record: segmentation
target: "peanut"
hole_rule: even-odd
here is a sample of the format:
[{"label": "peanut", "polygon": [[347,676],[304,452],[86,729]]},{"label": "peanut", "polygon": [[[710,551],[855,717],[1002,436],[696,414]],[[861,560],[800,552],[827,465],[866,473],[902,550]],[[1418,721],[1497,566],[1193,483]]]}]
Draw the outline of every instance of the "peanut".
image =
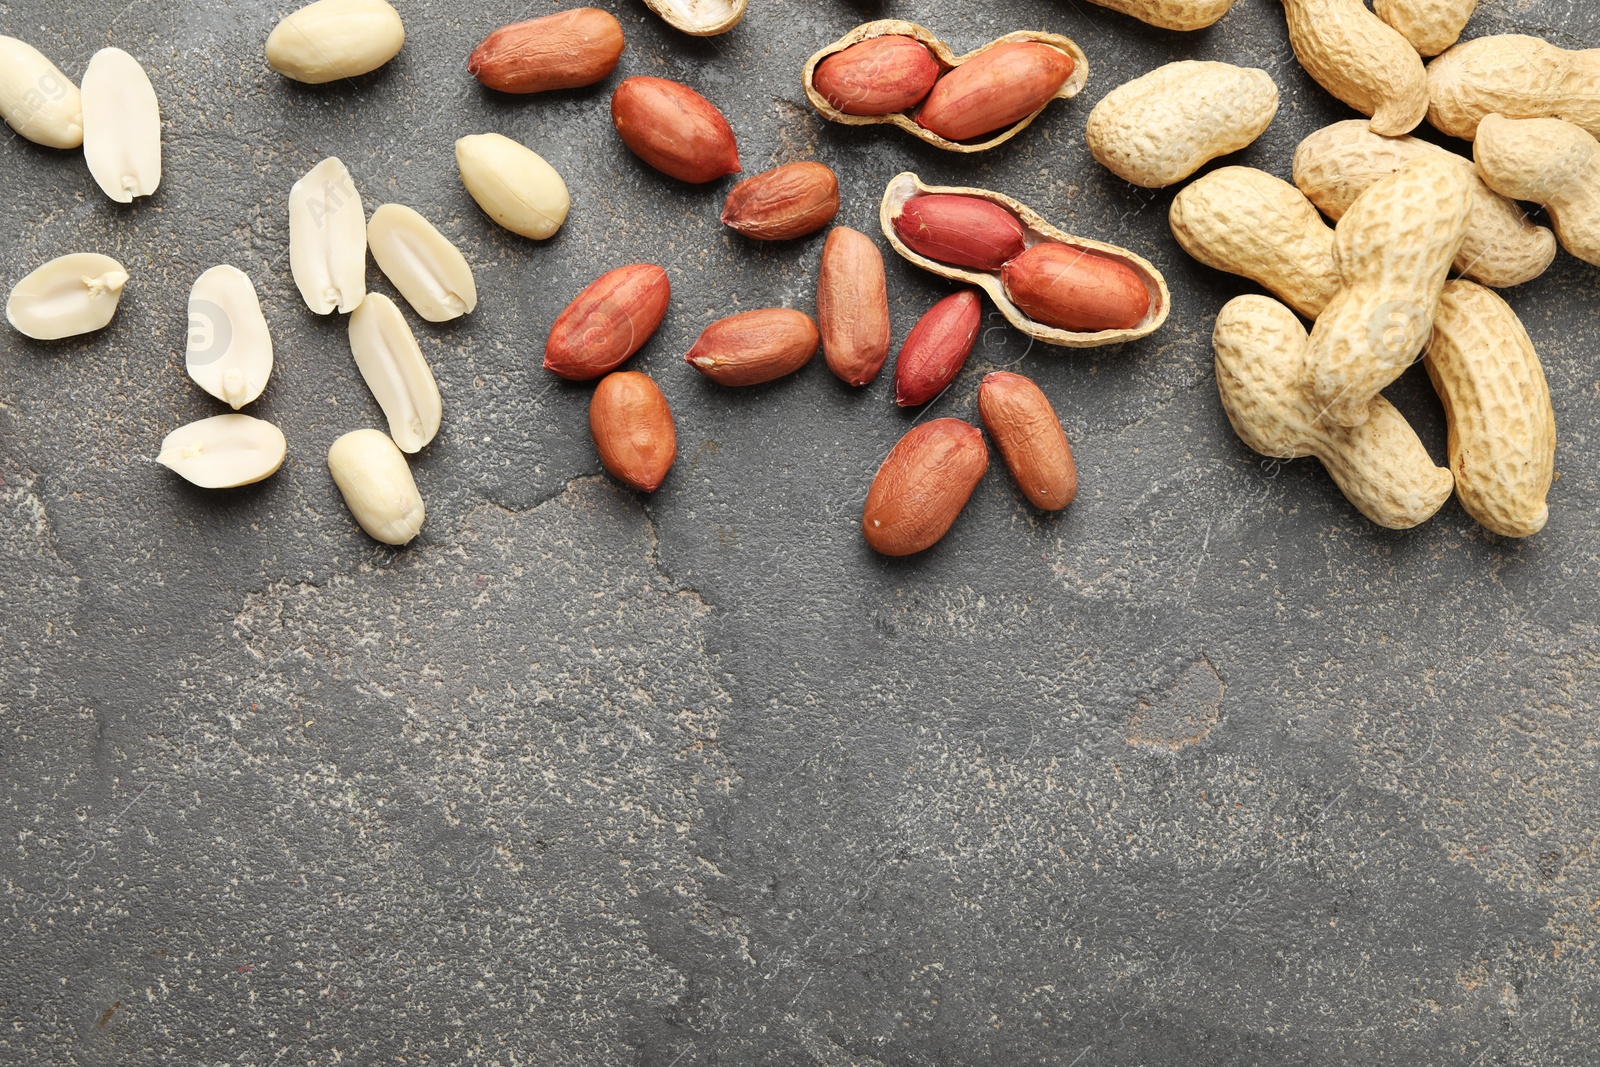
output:
[{"label": "peanut", "polygon": [[1151,297],[1143,279],[1126,263],[1062,243],[1053,242],[1036,245],[1006,264],[1001,273],[1005,292],[1015,305],[1035,321],[1063,330],[1086,333],[1130,330],[1142,323],[1151,308]]},{"label": "peanut", "polygon": [[613,123],[627,147],[648,164],[671,177],[692,184],[704,184],[741,170],[735,135],[721,111],[688,86],[661,78],[637,76],[624,80],[613,94],[611,109]]},{"label": "peanut", "polygon": [[908,110],[924,100],[940,76],[940,65],[928,48],[916,39],[896,34],[887,34],[861,41],[829,56],[816,66],[812,83],[829,104],[844,114],[854,116],[881,116]]},{"label": "peanut", "polygon": [[1032,380],[1014,373],[998,372],[985,376],[979,391],[979,408],[984,425],[994,439],[1019,488],[1034,507],[1047,511],[1058,511],[1070,505],[1077,495],[1078,481],[1074,459],[1064,431],[1047,397]]},{"label": "peanut", "polygon": [[[1077,96],[1087,79],[1087,58],[1072,40],[1055,34],[1027,31],[1012,33],[959,58],[924,26],[889,18],[861,25],[811,57],[801,76],[809,103],[827,119],[846,125],[891,124],[947,152],[970,153],[984,152],[1010,140],[1029,126],[1053,100]],[[920,102],[922,106],[915,116],[907,112]]]},{"label": "peanut", "polygon": [[1472,202],[1471,187],[1465,175],[1447,161],[1425,156],[1409,162],[1364,193],[1336,227],[1335,253],[1344,286],[1318,319],[1311,335],[1312,396],[1329,419],[1340,425],[1355,426],[1368,417],[1370,400],[1405,371],[1425,346],[1447,273],[1463,241]]},{"label": "peanut", "polygon": [[863,510],[863,533],[869,546],[882,555],[907,556],[926,550],[943,538],[959,516],[988,467],[988,455],[981,431],[957,418],[938,419],[912,429],[890,451],[874,479]]},{"label": "peanut", "polygon": [[79,148],[83,140],[82,100],[78,87],[36,48],[16,38],[0,35],[0,115],[19,135],[44,146],[62,149]]},{"label": "peanut", "polygon": [[1170,30],[1189,31],[1205,28],[1214,24],[1230,10],[1236,0],[1089,0],[1097,5],[1131,16],[1151,25]]},{"label": "peanut", "polygon": [[1306,72],[1331,94],[1371,119],[1371,130],[1388,137],[1411,132],[1428,111],[1428,79],[1422,60],[1408,40],[1366,8],[1363,0],[1284,0],[1291,46]]},{"label": "peanut", "polygon": [[536,240],[545,240],[554,235],[564,223],[570,209],[570,193],[561,175],[542,157],[518,142],[497,133],[464,136],[455,143],[455,154],[461,181],[478,206],[495,222],[511,232]]},{"label": "peanut", "polygon": [[1487,184],[1502,195],[1541,204],[1548,212],[1557,237],[1571,255],[1600,266],[1600,141],[1576,124],[1553,118],[1513,119],[1491,114],[1480,123],[1474,148],[1477,170]]},{"label": "peanut", "polygon": [[359,371],[386,416],[392,441],[405,453],[417,453],[434,439],[442,421],[442,400],[434,377],[411,330],[397,306],[384,294],[370,293],[349,317],[348,334],[350,347]]},{"label": "peanut", "polygon": [[1219,316],[1213,337],[1219,394],[1230,422],[1243,443],[1262,455],[1283,460],[1313,456],[1319,459],[1350,502],[1374,523],[1393,529],[1409,529],[1429,519],[1448,501],[1455,483],[1450,471],[1437,467],[1405,417],[1381,396],[1369,400],[1364,419],[1354,428],[1337,425],[1322,416],[1321,406],[1311,399],[1309,385],[1309,341],[1304,326],[1287,307],[1263,296],[1242,296],[1225,305]]},{"label": "peanut", "polygon": [[956,293],[938,302],[919,321],[905,340],[896,362],[895,373],[896,403],[902,407],[919,406],[933,400],[950,385],[967,361],[975,344],[982,321],[981,303],[977,291],[968,289]]},{"label": "peanut", "polygon": [[1127,182],[1146,188],[1164,188],[1187,178],[1213,159],[1241,150],[1257,140],[1277,114],[1279,93],[1270,75],[1261,70],[1213,62],[1180,62],[1163,66],[1112,91],[1098,103],[1089,116],[1085,140],[1094,158]]},{"label": "peanut", "polygon": [[196,421],[175,429],[164,438],[157,461],[198,487],[210,489],[235,488],[260,482],[280,470],[286,456],[286,443],[282,431],[272,424],[243,414],[230,413]]},{"label": "peanut", "polygon": [[368,246],[379,268],[419,316],[430,322],[451,321],[475,310],[477,302],[475,277],[463,254],[420,213],[404,205],[389,203],[380,206],[372,215],[367,228]]},{"label": "peanut", "polygon": [[1478,0],[1374,0],[1374,13],[1403,35],[1423,57],[1436,56],[1456,43],[1478,4]]},{"label": "peanut", "polygon": [[1479,176],[1471,161],[1416,137],[1385,138],[1371,132],[1366,123],[1356,120],[1333,124],[1304,139],[1294,156],[1294,179],[1297,186],[1325,214],[1337,222],[1361,194],[1408,161],[1425,155],[1446,160],[1471,177],[1473,205],[1461,251],[1454,263],[1455,270],[1487,286],[1510,287],[1535,279],[1549,267],[1556,253],[1556,238],[1548,229],[1532,224],[1517,203],[1493,191]]},{"label": "peanut", "polygon": [[103,48],[92,57],[84,73],[81,86],[83,142],[84,157],[92,176],[105,194],[115,202],[130,203],[136,198],[155,194],[162,177],[161,124],[159,102],[146,72],[132,56],[117,48]]},{"label": "peanut", "polygon": [[1003,206],[970,196],[935,194],[912,199],[893,221],[895,231],[906,245],[918,254],[942,263],[984,271],[995,271],[1026,250],[1026,233],[1019,219]]},{"label": "peanut", "polygon": [[1243,167],[1225,167],[1204,176],[1183,189],[1174,200],[1169,215],[1171,229],[1180,246],[1193,258],[1212,268],[1243,276],[1268,289],[1308,319],[1317,318],[1342,286],[1334,258],[1335,232],[1324,223],[1313,206],[1296,188],[1265,172]]},{"label": "peanut", "polygon": [[1041,111],[1065,86],[1073,73],[1075,62],[1071,55],[1050,45],[1033,41],[1019,41],[995,46],[949,72],[937,82],[915,118],[919,125],[950,141],[968,141],[1010,126]]},{"label": "peanut", "polygon": [[606,470],[623,483],[642,492],[653,492],[660,487],[676,458],[676,433],[668,403],[656,383],[644,374],[633,372],[615,372],[600,381],[591,400],[590,428],[597,451]]},{"label": "peanut", "polygon": [[317,0],[285,17],[268,36],[265,51],[270,69],[293,80],[309,84],[320,84],[358,77],[385,65],[400,52],[406,37],[400,14],[386,0]]},{"label": "peanut", "polygon": [[27,337],[39,340],[55,340],[94,332],[108,325],[116,311],[129,275],[121,263],[109,257],[93,253],[74,253],[53,259],[33,271],[15,285],[8,296],[6,314],[11,325]]},{"label": "peanut", "polygon": [[1567,51],[1536,37],[1521,35],[1498,35],[1475,39],[1452,47],[1428,65],[1429,121],[1439,130],[1453,137],[1474,140],[1479,123],[1491,113],[1511,118],[1563,118],[1600,137],[1600,49]]},{"label": "peanut", "polygon": [[490,33],[468,57],[468,71],[487,87],[502,92],[522,94],[590,86],[607,78],[617,66],[625,45],[622,27],[612,14],[595,8],[578,8],[504,26]]},{"label": "peanut", "polygon": [[729,193],[721,218],[722,222],[748,238],[773,241],[794,239],[811,234],[828,225],[836,216],[840,206],[838,180],[831,168],[817,162],[796,162],[779,167],[738,183]]},{"label": "peanut", "polygon": [[334,442],[328,453],[328,466],[347,507],[362,529],[375,540],[395,546],[407,544],[417,536],[426,519],[426,509],[405,456],[390,438],[380,431],[368,428],[347,433]]},{"label": "peanut", "polygon": [[1524,326],[1507,303],[1490,290],[1459,279],[1445,284],[1424,365],[1445,407],[1448,429],[1448,448],[1457,494],[1466,512],[1492,532],[1507,537],[1528,537],[1545,527],[1549,514],[1545,499],[1553,483],[1556,428],[1549,390],[1538,356]]},{"label": "peanut", "polygon": [[366,296],[367,225],[364,207],[349,170],[337,156],[323,159],[292,186],[289,199],[290,245],[291,272],[304,301],[315,314],[352,313]]},{"label": "peanut", "polygon": [[188,303],[189,331],[186,353],[186,370],[193,381],[209,394],[236,410],[256,400],[264,390],[274,366],[273,344],[254,284],[244,272],[226,264],[205,271],[192,287]]},{"label": "peanut", "polygon": [[830,370],[849,385],[862,386],[875,379],[887,359],[891,341],[886,272],[882,256],[874,242],[864,234],[846,227],[837,227],[830,233],[822,252],[817,297],[817,317],[825,359]]},{"label": "peanut", "polygon": [[563,378],[576,381],[591,380],[609,373],[632,357],[656,333],[668,310],[672,288],[667,273],[655,264],[633,264],[612,270],[593,282],[575,297],[552,324],[545,351],[544,368]]},{"label": "peanut", "polygon": [[771,308],[751,311],[720,320],[707,328],[687,354],[685,361],[717,384],[736,387],[763,384],[798,371],[811,361],[819,346],[821,336],[815,323],[808,315],[789,309]]},{"label": "peanut", "polygon": [[742,21],[749,0],[645,0],[647,6],[674,28],[692,36],[714,36],[728,31]]}]

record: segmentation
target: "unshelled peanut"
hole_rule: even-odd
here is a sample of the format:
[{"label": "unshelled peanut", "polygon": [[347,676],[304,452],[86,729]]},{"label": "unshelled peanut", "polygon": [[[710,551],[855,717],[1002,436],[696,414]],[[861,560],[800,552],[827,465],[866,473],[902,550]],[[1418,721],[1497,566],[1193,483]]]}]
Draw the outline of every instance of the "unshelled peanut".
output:
[{"label": "unshelled peanut", "polygon": [[1372,131],[1389,137],[1409,133],[1423,120],[1428,108],[1428,77],[1420,55],[1404,36],[1368,10],[1363,0],[1284,0],[1291,46],[1308,74],[1334,96],[1370,118]]},{"label": "unshelled peanut", "polygon": [[1523,35],[1498,35],[1478,38],[1452,47],[1428,65],[1429,121],[1442,132],[1461,139],[1474,140],[1480,121],[1495,113],[1510,118],[1563,118],[1600,137],[1600,49],[1564,50],[1540,38]]},{"label": "unshelled peanut", "polygon": [[1479,124],[1474,150],[1478,172],[1489,186],[1502,195],[1541,204],[1548,212],[1558,240],[1571,254],[1592,264],[1600,265],[1600,141],[1581,127],[1560,119],[1512,119],[1492,114]]}]

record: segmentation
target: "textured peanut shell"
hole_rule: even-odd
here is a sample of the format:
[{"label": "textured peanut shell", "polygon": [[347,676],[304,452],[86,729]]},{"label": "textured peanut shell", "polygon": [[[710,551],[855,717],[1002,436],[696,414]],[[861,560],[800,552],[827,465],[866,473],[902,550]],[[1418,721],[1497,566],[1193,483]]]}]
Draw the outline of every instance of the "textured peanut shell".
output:
[{"label": "textured peanut shell", "polygon": [[1334,258],[1335,234],[1301,192],[1275,176],[1253,168],[1227,167],[1216,170],[1185,187],[1174,200],[1169,215],[1172,233],[1187,253],[1204,265],[1248,278],[1272,292],[1310,320],[1318,317],[1342,286]]},{"label": "textured peanut shell", "polygon": [[1448,501],[1455,483],[1450,471],[1436,466],[1405,417],[1381,396],[1369,401],[1365,419],[1357,427],[1342,427],[1323,417],[1309,394],[1309,339],[1303,325],[1287,307],[1268,298],[1253,295],[1236,298],[1221,310],[1213,337],[1219,395],[1231,424],[1242,441],[1257,453],[1281,460],[1316,456],[1351,503],[1371,521],[1391,529],[1410,529],[1429,519]]},{"label": "textured peanut shell", "polygon": [[1423,57],[1436,56],[1456,43],[1478,4],[1478,0],[1374,0],[1374,13],[1401,33]]},{"label": "textured peanut shell", "polygon": [[[1097,347],[1139,339],[1152,333],[1164,324],[1170,312],[1171,297],[1165,279],[1149,261],[1121,247],[1071,235],[1053,226],[1026,205],[1000,193],[981,189],[927,186],[914,173],[897,174],[888,184],[880,212],[881,226],[894,251],[913,264],[940,277],[976,286],[986,292],[1009,322],[1026,335],[1052,345],[1073,348]],[[1028,317],[1007,297],[999,271],[986,272],[951,266],[924,257],[907,247],[894,228],[894,220],[909,200],[928,194],[953,194],[979,198],[1006,208],[1018,216],[1026,230],[1028,246],[1054,241],[1104,256],[1129,266],[1144,282],[1150,294],[1150,307],[1143,321],[1131,329],[1079,333],[1047,326]]]},{"label": "textured peanut shell", "polygon": [[1325,214],[1337,222],[1362,193],[1412,159],[1427,156],[1445,159],[1472,176],[1473,205],[1461,251],[1453,264],[1456,271],[1485,285],[1510,288],[1542,275],[1556,255],[1556,237],[1547,229],[1532,223],[1517,204],[1484,184],[1471,161],[1416,137],[1385,138],[1371,132],[1366,122],[1353,120],[1333,124],[1307,137],[1296,150],[1293,173],[1296,186]]},{"label": "textured peanut shell", "polygon": [[1421,58],[1408,40],[1366,8],[1363,0],[1283,0],[1291,44],[1298,60],[1310,76],[1337,98],[1371,119],[1371,130],[1387,137],[1409,133],[1423,120],[1428,108],[1428,80]]},{"label": "textured peanut shell", "polygon": [[1557,118],[1509,119],[1495,114],[1482,120],[1474,147],[1477,171],[1489,186],[1504,195],[1541,204],[1548,212],[1558,240],[1572,255],[1600,266],[1600,141],[1579,126]]},{"label": "textured peanut shell", "polygon": [[1452,47],[1428,65],[1429,121],[1439,130],[1453,137],[1474,140],[1479,123],[1492,113],[1512,118],[1563,118],[1600,137],[1600,49],[1565,50],[1536,37],[1521,35],[1501,35],[1479,38]]},{"label": "textured peanut shell", "polygon": [[1424,365],[1445,407],[1450,465],[1463,509],[1492,533],[1523,538],[1539,532],[1549,519],[1546,498],[1553,482],[1556,429],[1549,387],[1529,334],[1510,306],[1490,289],[1458,279],[1445,285]]},{"label": "textured peanut shell", "polygon": [[1170,30],[1191,31],[1208,27],[1216,23],[1231,9],[1236,0],[1089,0],[1097,5],[1131,16],[1151,25]]},{"label": "textured peanut shell", "polygon": [[1369,401],[1404,372],[1425,346],[1447,273],[1463,241],[1473,198],[1468,178],[1446,160],[1424,157],[1411,161],[1361,195],[1336,228],[1335,255],[1344,286],[1317,320],[1311,336],[1312,396],[1330,419],[1342,425],[1355,426],[1368,417]]},{"label": "textured peanut shell", "polygon": [[749,0],[645,0],[646,5],[670,25],[684,33],[694,36],[715,36],[726,32],[738,24],[745,14]]},{"label": "textured peanut shell", "polygon": [[1269,127],[1278,110],[1279,90],[1266,71],[1216,62],[1187,61],[1168,64],[1113,90],[1096,105],[1088,119],[1085,140],[1094,158],[1124,180],[1141,187],[1162,188],[1181,182],[1212,160],[1248,147]]},{"label": "textured peanut shell", "polygon": [[864,40],[889,35],[911,37],[928,47],[945,73],[996,47],[1015,42],[1038,42],[1058,48],[1070,55],[1074,62],[1073,73],[1052,99],[1071,99],[1081,91],[1088,78],[1088,59],[1075,42],[1060,35],[1031,31],[1020,31],[1009,34],[965,55],[957,56],[927,29],[917,24],[898,20],[881,20],[861,25],[812,56],[803,69],[802,80],[806,96],[816,110],[830,121],[855,126],[891,124],[936,147],[959,153],[974,153],[989,150],[1010,140],[1032,123],[1049,106],[1049,101],[1037,111],[984,141],[976,143],[951,141],[919,125],[908,112],[869,116],[849,115],[832,106],[813,84],[816,67],[828,57]]}]

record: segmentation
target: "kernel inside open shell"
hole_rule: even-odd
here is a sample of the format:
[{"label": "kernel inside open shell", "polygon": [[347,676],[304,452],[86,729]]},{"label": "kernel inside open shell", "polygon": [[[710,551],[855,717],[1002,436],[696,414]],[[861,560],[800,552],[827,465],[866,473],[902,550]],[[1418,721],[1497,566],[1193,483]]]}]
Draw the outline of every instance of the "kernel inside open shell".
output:
[{"label": "kernel inside open shell", "polygon": [[749,0],[645,0],[647,6],[674,28],[693,36],[715,36],[729,31],[743,19]]},{"label": "kernel inside open shell", "polygon": [[[993,191],[969,188],[927,186],[914,173],[902,173],[890,181],[881,206],[880,219],[884,234],[895,251],[911,263],[938,276],[979,287],[986,292],[1012,325],[1028,336],[1052,345],[1073,348],[1090,348],[1125,342],[1148,336],[1164,324],[1170,312],[1171,295],[1163,275],[1147,260],[1121,247],[1068,234],[1056,228],[1023,203]],[[982,199],[1008,209],[1023,223],[1028,248],[1054,241],[1115,260],[1131,268],[1145,284],[1150,296],[1149,311],[1133,328],[1092,332],[1077,332],[1051,327],[1027,317],[1007,296],[999,271],[987,272],[958,267],[932,260],[910,249],[895,230],[894,221],[912,199],[933,194],[952,194]]]},{"label": "kernel inside open shell", "polygon": [[[891,124],[936,147],[959,153],[976,153],[994,148],[1010,140],[1031,124],[1053,100],[1074,98],[1086,85],[1089,70],[1087,57],[1075,42],[1061,35],[1032,31],[1013,32],[960,57],[922,25],[900,20],[881,20],[861,25],[812,56],[803,70],[802,81],[808,99],[815,109],[830,121],[855,126]],[[981,141],[952,141],[919,125],[909,112],[867,116],[849,115],[834,107],[815,87],[815,72],[819,64],[832,55],[871,38],[891,35],[910,37],[927,47],[939,65],[942,75],[994,48],[1017,42],[1037,42],[1061,49],[1074,60],[1073,74],[1051,100],[1027,117]]]}]

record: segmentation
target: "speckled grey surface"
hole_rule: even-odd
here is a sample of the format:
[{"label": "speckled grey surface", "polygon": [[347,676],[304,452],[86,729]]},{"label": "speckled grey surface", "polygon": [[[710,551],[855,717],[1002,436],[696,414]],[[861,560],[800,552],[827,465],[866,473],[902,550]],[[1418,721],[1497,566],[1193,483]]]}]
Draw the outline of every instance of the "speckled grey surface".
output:
[{"label": "speckled grey surface", "polygon": [[[0,31],[32,40],[76,78],[95,48],[121,45],[149,68],[164,110],[166,181],[152,201],[121,209],[97,192],[80,158],[13,140],[0,150],[0,281],[69,250],[112,253],[134,274],[116,321],[101,335],[48,345],[0,332],[0,1062],[23,1064],[581,1064],[1594,1065],[1600,1027],[1598,621],[1600,295],[1593,270],[1570,259],[1511,296],[1544,354],[1562,434],[1549,530],[1524,544],[1489,538],[1454,505],[1411,535],[1373,529],[1310,463],[1266,464],[1235,441],[1215,398],[1208,337],[1217,307],[1247,286],[1189,263],[1165,231],[1169,193],[1135,192],[1092,164],[1081,141],[1088,108],[1111,87],[1173,58],[1220,58],[1269,68],[1285,92],[1278,122],[1241,160],[1286,176],[1294,143],[1345,112],[1298,71],[1273,0],[1243,0],[1218,28],[1186,38],[1071,0],[863,3],[756,0],[738,30],[712,42],[678,36],[634,0],[605,0],[629,33],[621,71],[686,79],[729,113],[749,172],[814,157],[839,169],[848,223],[873,233],[880,190],[897,171],[1014,194],[1068,229],[1134,247],[1169,274],[1178,311],[1151,340],[1099,353],[1031,349],[996,319],[966,375],[932,412],[971,418],[981,371],[1015,366],[1038,379],[1061,410],[1081,463],[1083,496],[1062,518],[1040,517],[996,467],[947,541],[909,562],[875,559],[860,541],[858,510],[877,462],[909,424],[886,379],[852,393],[816,364],[790,381],[738,394],[708,385],[679,362],[701,327],[727,311],[781,303],[811,310],[819,240],[763,248],[729,235],[715,219],[727,185],[690,191],[643,169],[610,130],[607,87],[523,100],[488,95],[465,75],[466,52],[491,27],[559,5],[400,0],[410,39],[394,64],[354,84],[301,88],[266,71],[260,46],[290,2],[0,0]],[[286,197],[294,179],[330,152],[345,158],[367,200],[417,206],[466,251],[483,297],[468,321],[418,330],[446,398],[445,430],[415,465],[431,513],[422,538],[403,552],[376,547],[348,519],[322,461],[336,435],[381,421],[347,353],[342,322],[306,311],[287,273]],[[894,131],[827,126],[804,106],[797,73],[812,50],[881,15],[923,21],[962,51],[1023,26],[1066,32],[1092,57],[1089,89],[1000,151],[956,159]],[[635,259],[664,263],[677,291],[667,325],[639,359],[675,405],[682,458],[662,491],[644,500],[601,476],[586,430],[587,388],[555,382],[538,367],[547,324],[582,281]],[[277,341],[278,370],[254,412],[283,426],[292,454],[279,476],[251,490],[204,494],[151,462],[167,430],[219,410],[182,372],[188,286],[218,261],[252,274]],[[527,141],[567,175],[575,210],[559,237],[540,246],[494,228],[458,186],[452,139],[494,129]],[[1524,30],[1571,45],[1600,43],[1600,14],[1571,0],[1486,0],[1468,35]],[[946,286],[890,258],[896,339]],[[1443,456],[1439,407],[1415,373],[1390,392]]]}]

